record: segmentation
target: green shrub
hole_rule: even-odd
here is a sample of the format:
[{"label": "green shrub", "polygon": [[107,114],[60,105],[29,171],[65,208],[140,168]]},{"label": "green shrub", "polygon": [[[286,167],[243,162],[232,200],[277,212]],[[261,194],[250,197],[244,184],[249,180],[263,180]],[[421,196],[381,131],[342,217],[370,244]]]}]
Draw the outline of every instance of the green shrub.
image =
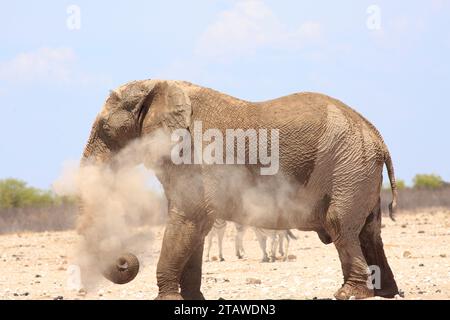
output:
[{"label": "green shrub", "polygon": [[444,182],[440,176],[435,174],[417,174],[414,178],[413,180],[414,188],[419,188],[436,189],[442,187],[444,184]]},{"label": "green shrub", "polygon": [[[405,181],[400,179],[401,180],[396,180],[397,189],[399,190],[403,190],[403,189],[407,188]],[[388,181],[388,182],[383,183],[383,190],[391,190],[391,186],[389,180]]]},{"label": "green shrub", "polygon": [[398,190],[402,190],[406,188],[406,184],[404,180],[397,180],[396,182],[397,188]]},{"label": "green shrub", "polygon": [[0,180],[0,209],[9,208],[39,207],[48,207],[54,205],[69,203],[73,203],[74,199],[70,197],[59,197],[50,191],[37,189],[38,188],[29,187],[26,182],[19,180],[9,178],[11,179],[6,179]]}]

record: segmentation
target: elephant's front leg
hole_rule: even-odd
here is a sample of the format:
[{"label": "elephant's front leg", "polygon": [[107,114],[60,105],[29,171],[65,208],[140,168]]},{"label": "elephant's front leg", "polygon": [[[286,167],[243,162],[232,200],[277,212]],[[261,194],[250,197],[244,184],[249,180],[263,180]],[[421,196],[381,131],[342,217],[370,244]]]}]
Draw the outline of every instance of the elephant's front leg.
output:
[{"label": "elephant's front leg", "polygon": [[181,296],[186,300],[203,300],[205,299],[201,291],[202,264],[203,255],[204,241],[202,241],[195,249],[185,266],[181,276],[180,286],[181,288]]},{"label": "elephant's front leg", "polygon": [[[171,208],[169,214],[169,219],[164,234],[161,252],[157,267],[157,282],[159,289],[159,293],[157,299],[182,299],[183,291],[186,295],[188,292],[192,294],[200,289],[201,271],[201,255],[203,251],[204,236],[208,232],[209,220],[205,214],[204,218],[197,215],[194,218],[175,208]],[[182,293],[181,295],[179,291],[180,284],[182,284]],[[188,280],[188,275],[192,275],[194,277]]]}]

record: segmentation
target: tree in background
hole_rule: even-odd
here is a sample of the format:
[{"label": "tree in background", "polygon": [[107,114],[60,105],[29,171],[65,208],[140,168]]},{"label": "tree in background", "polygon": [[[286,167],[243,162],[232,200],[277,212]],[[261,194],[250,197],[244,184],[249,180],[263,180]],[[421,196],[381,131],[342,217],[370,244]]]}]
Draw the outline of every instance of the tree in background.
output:
[{"label": "tree in background", "polygon": [[400,179],[401,180],[397,180],[396,182],[397,188],[398,190],[402,190],[406,188],[406,184],[405,181]]},{"label": "tree in background", "polygon": [[418,174],[414,177],[413,182],[414,188],[418,188],[418,189],[422,188],[431,189],[436,189],[444,186],[444,182],[442,178],[438,175],[434,174]]},{"label": "tree in background", "polygon": [[42,190],[28,186],[26,182],[16,179],[9,178],[7,179],[0,180],[0,209],[34,207],[47,207],[60,204],[72,202],[73,199],[66,197],[59,197],[50,191],[46,190]]},{"label": "tree in background", "polygon": [[[400,180],[396,180],[397,189],[399,190],[403,190],[403,189],[407,188],[406,184],[404,180],[398,179]],[[391,190],[391,186],[389,182],[385,182],[387,183],[383,183],[383,190]]]}]

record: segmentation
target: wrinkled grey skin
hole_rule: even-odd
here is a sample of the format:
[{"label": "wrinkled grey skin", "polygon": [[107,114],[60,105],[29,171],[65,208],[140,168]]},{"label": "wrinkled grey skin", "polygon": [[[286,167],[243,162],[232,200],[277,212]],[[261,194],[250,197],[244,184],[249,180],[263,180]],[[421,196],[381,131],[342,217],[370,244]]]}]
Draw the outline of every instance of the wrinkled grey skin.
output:
[{"label": "wrinkled grey skin", "polygon": [[[170,132],[179,128],[192,129],[193,121],[202,121],[204,130],[211,128],[225,129],[276,128],[280,130],[280,172],[274,176],[259,176],[259,165],[240,166],[240,172],[247,178],[237,177],[234,185],[232,166],[174,165],[169,158],[164,159],[158,174],[168,200],[169,217],[164,235],[160,257],[157,267],[157,283],[159,287],[158,299],[204,299],[200,289],[204,239],[216,217],[268,229],[296,229],[316,232],[324,243],[334,243],[341,261],[345,284],[335,293],[337,299],[363,298],[375,295],[392,297],[399,292],[384,252],[381,237],[380,193],[383,165],[387,166],[394,198],[390,208],[392,213],[395,207],[396,187],[390,155],[379,133],[366,119],[341,102],[325,95],[314,93],[299,93],[268,101],[256,103],[240,100],[210,89],[179,81],[146,80],[127,83],[112,92],[95,121],[82,160],[94,159],[97,163],[111,163],[115,153],[132,140],[162,128]],[[290,200],[280,204],[283,210],[252,217],[242,210],[241,194],[254,184],[261,183],[276,191],[279,181],[288,182],[291,187],[285,197]],[[381,288],[373,290],[366,285],[368,265],[379,265],[381,272]]]}]

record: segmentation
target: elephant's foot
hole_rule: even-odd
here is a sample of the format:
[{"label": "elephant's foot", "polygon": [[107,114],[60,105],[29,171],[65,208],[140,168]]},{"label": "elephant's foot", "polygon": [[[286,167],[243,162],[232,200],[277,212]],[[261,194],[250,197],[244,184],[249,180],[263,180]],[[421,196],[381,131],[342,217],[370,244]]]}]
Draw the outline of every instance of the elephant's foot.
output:
[{"label": "elephant's foot", "polygon": [[269,262],[270,262],[270,259],[266,256],[264,257],[263,257],[261,261],[262,263]]},{"label": "elephant's foot", "polygon": [[238,260],[239,259],[243,259],[243,255],[237,255]]},{"label": "elephant's foot", "polygon": [[199,292],[182,292],[181,295],[184,300],[205,300],[205,298],[202,292],[198,291]]},{"label": "elephant's foot", "polygon": [[270,262],[275,262],[276,261],[276,257],[275,256],[271,256],[270,258]]},{"label": "elephant's foot", "polygon": [[354,284],[348,281],[334,294],[334,297],[338,300],[347,300],[353,297],[356,299],[360,299],[369,298],[374,296],[374,290],[367,287],[366,283],[362,283]]},{"label": "elephant's foot", "polygon": [[224,261],[226,260],[222,257],[220,257],[220,261]]},{"label": "elephant's foot", "polygon": [[181,294],[177,292],[178,293],[159,293],[155,300],[184,300]]},{"label": "elephant's foot", "polygon": [[385,298],[393,298],[400,293],[395,282],[395,280],[390,286],[385,288],[377,289],[374,290],[375,294],[375,296],[379,296]]}]

